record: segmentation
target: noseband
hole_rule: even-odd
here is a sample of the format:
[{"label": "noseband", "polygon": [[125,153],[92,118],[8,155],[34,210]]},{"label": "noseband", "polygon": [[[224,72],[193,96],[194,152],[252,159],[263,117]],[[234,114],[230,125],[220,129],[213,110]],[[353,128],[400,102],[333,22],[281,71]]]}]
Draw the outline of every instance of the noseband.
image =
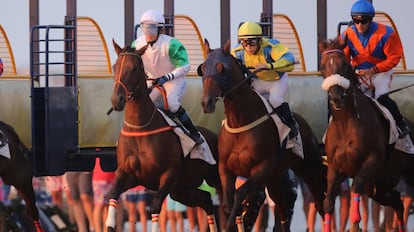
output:
[{"label": "noseband", "polygon": [[[143,90],[140,94],[138,91],[140,89],[139,82],[137,85],[134,90],[128,90],[127,86],[123,83],[121,79],[121,75],[123,70],[126,57],[127,56],[132,56],[138,59],[141,66],[141,70],[144,70],[144,68],[141,57],[136,53],[134,52],[123,52],[118,55],[121,59],[122,56],[121,66],[117,76],[115,77],[115,81],[114,86],[119,85],[123,88],[127,97],[127,101],[133,101],[136,95],[137,96],[143,94]],[[145,72],[144,75],[146,75]]]}]

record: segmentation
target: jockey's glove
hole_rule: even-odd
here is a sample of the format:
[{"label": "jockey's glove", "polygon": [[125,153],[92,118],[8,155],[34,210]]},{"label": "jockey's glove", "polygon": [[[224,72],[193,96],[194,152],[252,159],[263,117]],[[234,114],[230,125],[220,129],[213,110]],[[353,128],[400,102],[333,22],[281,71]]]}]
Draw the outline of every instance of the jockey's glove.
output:
[{"label": "jockey's glove", "polygon": [[152,84],[155,85],[162,85],[169,80],[167,76],[165,75],[163,76],[158,78],[154,80],[153,80]]}]

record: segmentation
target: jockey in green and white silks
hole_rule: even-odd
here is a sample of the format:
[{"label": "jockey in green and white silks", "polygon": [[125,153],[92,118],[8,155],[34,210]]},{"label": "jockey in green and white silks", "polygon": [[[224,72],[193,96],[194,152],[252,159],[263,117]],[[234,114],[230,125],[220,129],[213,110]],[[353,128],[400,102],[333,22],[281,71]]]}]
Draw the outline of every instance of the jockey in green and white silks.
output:
[{"label": "jockey in green and white silks", "polygon": [[[183,44],[178,40],[170,36],[161,33],[164,28],[165,20],[161,12],[154,10],[148,10],[141,17],[140,25],[143,35],[134,41],[132,45],[138,50],[147,45],[149,45],[142,56],[145,71],[148,76],[147,86],[158,85],[162,85],[165,90],[168,104],[167,112],[170,116],[178,118],[183,125],[189,132],[193,140],[198,144],[204,142],[199,133],[181,104],[182,99],[185,94],[187,86],[186,80],[186,76],[190,69],[190,66],[187,52]],[[151,99],[157,107],[163,109],[164,100],[160,91],[155,87],[150,94]]]}]

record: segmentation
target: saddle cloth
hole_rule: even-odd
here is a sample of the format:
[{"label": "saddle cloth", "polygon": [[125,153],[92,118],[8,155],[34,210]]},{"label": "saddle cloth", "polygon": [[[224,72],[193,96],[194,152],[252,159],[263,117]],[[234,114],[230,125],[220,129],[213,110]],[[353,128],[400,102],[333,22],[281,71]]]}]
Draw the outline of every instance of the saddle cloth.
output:
[{"label": "saddle cloth", "polygon": [[[368,96],[367,97],[373,101],[385,118],[386,118],[390,125],[389,138],[389,144],[391,144],[395,143],[394,148],[400,151],[404,152],[408,154],[414,154],[414,146],[411,139],[409,135],[399,138],[398,130],[396,124],[396,123],[392,115],[388,109],[382,105],[375,99]],[[322,140],[324,144],[325,142],[326,130]],[[329,124],[332,120],[332,115],[329,121],[329,122]]]},{"label": "saddle cloth", "polygon": [[2,156],[9,159],[12,157],[10,155],[9,144],[7,144],[3,146],[0,149],[0,156]]},{"label": "saddle cloth", "polygon": [[[290,129],[287,125],[282,122],[278,115],[274,113],[270,114],[273,110],[273,109],[269,102],[262,96],[257,92],[255,90],[255,92],[260,98],[264,104],[267,110],[267,111],[273,120],[277,127],[280,140],[280,146],[283,146],[284,140],[287,139]],[[303,159],[304,157],[303,150],[302,141],[300,133],[297,134],[299,135],[294,138],[287,140],[286,147],[286,149],[292,149],[293,153]],[[237,128],[228,128],[227,122],[225,118],[222,123],[222,127],[223,125],[229,132],[229,129],[233,129],[237,131]]]},{"label": "saddle cloth", "polygon": [[189,155],[191,159],[200,159],[208,163],[208,164],[215,165],[216,161],[213,156],[210,148],[206,141],[205,137],[200,133],[200,134],[204,140],[204,142],[203,143],[196,146],[195,142],[187,135],[184,132],[180,127],[177,127],[177,124],[162,111],[159,108],[158,110],[166,120],[169,125],[175,127],[174,132],[179,136],[183,153],[185,157]]},{"label": "saddle cloth", "polygon": [[370,97],[371,100],[376,104],[380,111],[383,115],[388,121],[390,125],[390,133],[389,144],[395,143],[394,148],[400,151],[404,152],[408,154],[414,154],[414,146],[411,139],[409,135],[399,138],[399,135],[395,120],[389,110],[378,102],[376,99]]}]

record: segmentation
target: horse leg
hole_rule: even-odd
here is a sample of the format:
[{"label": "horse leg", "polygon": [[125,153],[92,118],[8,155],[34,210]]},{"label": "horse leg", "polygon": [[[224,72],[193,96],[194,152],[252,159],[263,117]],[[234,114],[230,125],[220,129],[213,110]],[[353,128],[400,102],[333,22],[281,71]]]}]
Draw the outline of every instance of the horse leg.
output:
[{"label": "horse leg", "polygon": [[331,218],[335,208],[334,209],[335,203],[335,199],[336,197],[339,193],[341,181],[341,175],[340,175],[338,170],[337,170],[333,167],[329,165],[328,164],[327,181],[328,185],[327,186],[327,192],[323,203],[325,216],[324,214],[324,232],[331,232]]},{"label": "horse leg", "polygon": [[297,185],[295,181],[291,177],[288,170],[287,174],[282,175],[276,183],[274,180],[271,184],[267,186],[269,195],[271,199],[275,202],[276,208],[274,214],[275,220],[275,224],[272,230],[276,232],[282,231],[280,232],[289,232],[292,220],[294,206],[297,196]]},{"label": "horse leg", "polygon": [[[184,204],[191,207],[200,207],[206,211],[207,215],[208,225],[211,232],[218,232],[217,224],[215,218],[214,212],[214,208],[210,193],[204,191],[197,188],[193,189],[189,189],[184,186],[178,186],[173,189],[179,191],[172,191],[170,194],[171,198]],[[181,190],[185,189],[185,191]]]},{"label": "horse leg", "polygon": [[386,191],[386,189],[390,189],[390,188],[383,185],[376,185],[377,189],[375,193],[372,197],[373,199],[382,205],[384,205],[391,206],[394,210],[397,216],[397,228],[394,228],[394,231],[401,232],[405,232],[407,228],[405,228],[405,224],[403,215],[404,213],[404,207],[400,197],[400,193],[399,192],[392,189],[390,191]]},{"label": "horse leg", "polygon": [[122,171],[118,168],[116,172],[116,177],[114,185],[110,191],[108,195],[109,195],[109,203],[107,217],[105,224],[108,232],[113,232],[115,231],[116,221],[116,213],[118,205],[118,200],[121,194],[130,188],[135,187],[133,186],[139,185],[136,178],[130,174],[126,173]]},{"label": "horse leg", "polygon": [[35,229],[36,232],[43,232],[43,230],[40,224],[39,217],[39,213],[35,203],[35,196],[34,191],[32,185],[32,178],[28,178],[31,180],[26,180],[24,184],[22,185],[15,185],[16,188],[19,194],[20,195],[21,195],[24,200],[26,204],[26,209],[33,222]]},{"label": "horse leg", "polygon": [[[231,227],[234,225],[234,221],[230,222],[229,219],[229,215],[232,209],[234,202],[234,198],[233,198],[235,191],[235,182],[236,178],[228,168],[227,170],[225,163],[223,162],[219,162],[219,166],[220,182],[221,180],[223,194],[222,195],[222,207],[224,211],[224,213],[226,217],[226,222],[225,231],[235,231],[235,227]],[[229,230],[228,228],[234,228]]]},{"label": "horse leg", "polygon": [[244,231],[244,228],[242,216],[241,216],[243,208],[242,203],[253,188],[253,179],[249,178],[235,191],[234,198],[234,202],[233,207],[227,221],[226,231],[234,231],[234,223],[236,223],[238,232]]}]

